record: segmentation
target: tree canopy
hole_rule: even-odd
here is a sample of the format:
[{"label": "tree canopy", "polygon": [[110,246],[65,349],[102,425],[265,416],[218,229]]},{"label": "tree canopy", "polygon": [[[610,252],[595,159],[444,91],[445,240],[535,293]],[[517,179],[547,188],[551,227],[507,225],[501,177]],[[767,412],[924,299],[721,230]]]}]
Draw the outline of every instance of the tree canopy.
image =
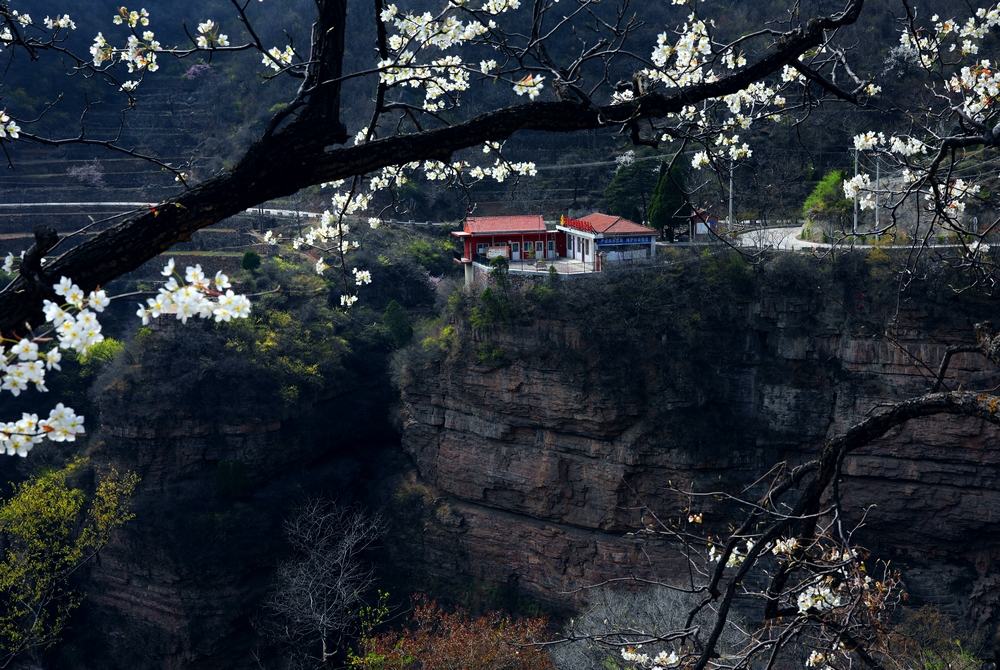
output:
[{"label": "tree canopy", "polygon": [[604,191],[605,204],[611,214],[645,224],[647,218],[647,209],[650,205],[657,182],[657,174],[655,165],[648,161],[634,161],[619,167],[612,180]]},{"label": "tree canopy", "polygon": [[686,223],[683,217],[686,198],[684,187],[683,173],[679,164],[675,161],[669,168],[664,160],[660,165],[659,176],[649,206],[649,222],[652,227],[660,231],[667,236],[670,241],[674,241],[674,229]]},{"label": "tree canopy", "polygon": [[853,202],[844,197],[843,185],[847,174],[841,170],[828,172],[816,186],[803,205],[803,215],[810,220],[818,218],[828,219],[833,218],[838,221],[848,213],[853,207]]}]

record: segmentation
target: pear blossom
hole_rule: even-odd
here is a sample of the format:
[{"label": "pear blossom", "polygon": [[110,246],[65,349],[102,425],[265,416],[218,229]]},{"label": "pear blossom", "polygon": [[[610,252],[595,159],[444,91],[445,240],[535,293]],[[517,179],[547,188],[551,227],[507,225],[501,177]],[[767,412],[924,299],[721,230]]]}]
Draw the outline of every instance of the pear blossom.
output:
[{"label": "pear blossom", "polygon": [[229,46],[228,36],[224,34],[219,33],[218,25],[210,19],[200,23],[197,29],[196,44],[200,49],[210,49],[216,47],[222,47]]},{"label": "pear blossom", "polygon": [[355,267],[352,271],[355,281],[359,285],[366,284],[370,284],[372,280],[370,271],[364,270],[359,270]]},{"label": "pear blossom", "polygon": [[10,353],[17,356],[20,361],[32,361],[38,359],[38,347],[37,343],[22,338],[19,342],[10,349]]},{"label": "pear blossom", "polygon": [[295,54],[293,48],[288,44],[283,52],[276,47],[271,48],[262,58],[262,64],[271,68],[279,72],[284,68],[291,65]]},{"label": "pear blossom", "polygon": [[52,19],[47,15],[43,21],[45,27],[51,30],[54,29],[66,29],[75,30],[76,26],[68,14],[64,15],[59,15],[54,19]]},{"label": "pear blossom", "polygon": [[110,299],[104,290],[96,290],[98,291],[93,291],[89,294],[87,303],[90,308],[97,312],[103,312],[105,308],[110,304]]},{"label": "pear blossom", "polygon": [[540,95],[545,77],[528,74],[514,85],[513,91],[520,96],[527,93],[530,99],[533,100]]},{"label": "pear blossom", "polygon": [[816,667],[821,665],[825,663],[826,659],[824,654],[813,649],[805,663],[806,667]]},{"label": "pear blossom", "polygon": [[808,587],[797,596],[797,607],[800,614],[805,614],[811,611],[823,612],[843,605],[840,597],[832,592],[829,586],[824,585],[813,585]]},{"label": "pear blossom", "polygon": [[773,555],[792,554],[795,550],[799,548],[799,544],[797,538],[791,538],[787,540],[783,539],[777,541],[771,551]]},{"label": "pear blossom", "polygon": [[12,139],[19,139],[19,133],[21,129],[19,125],[7,115],[5,110],[0,111],[0,139],[8,136]]}]

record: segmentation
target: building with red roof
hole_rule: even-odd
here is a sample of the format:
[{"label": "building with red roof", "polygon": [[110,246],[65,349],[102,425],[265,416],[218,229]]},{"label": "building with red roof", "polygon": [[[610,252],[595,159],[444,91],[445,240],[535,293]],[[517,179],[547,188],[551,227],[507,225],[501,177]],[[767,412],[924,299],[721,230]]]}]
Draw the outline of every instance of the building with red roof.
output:
[{"label": "building with red roof", "polygon": [[469,264],[477,260],[488,264],[490,257],[503,256],[512,261],[525,261],[555,259],[565,251],[564,244],[558,244],[564,236],[559,234],[554,230],[547,230],[541,215],[468,217],[462,230],[451,233],[463,241],[463,258],[457,262]]},{"label": "building with red roof", "polygon": [[611,262],[622,261],[643,260],[655,258],[656,251],[654,230],[621,217],[598,213],[594,213],[580,219],[563,218],[557,230],[566,233],[566,254],[568,258],[581,261],[585,264],[593,264],[595,270],[600,270],[602,260]]}]

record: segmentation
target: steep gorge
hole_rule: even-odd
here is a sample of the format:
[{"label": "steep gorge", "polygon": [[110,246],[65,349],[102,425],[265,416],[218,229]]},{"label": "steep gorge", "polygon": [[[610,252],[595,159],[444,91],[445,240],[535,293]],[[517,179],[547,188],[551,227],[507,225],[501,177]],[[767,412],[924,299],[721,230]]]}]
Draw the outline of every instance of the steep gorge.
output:
[{"label": "steep gorge", "polygon": [[[60,655],[64,668],[256,668],[253,652],[274,653],[251,629],[278,559],[287,553],[279,525],[296,500],[313,493],[382,505],[394,524],[384,541],[380,570],[401,598],[412,585],[470,591],[475,585],[565,608],[580,599],[573,589],[630,573],[672,580],[683,566],[672,546],[654,536],[630,534],[650,523],[642,504],[662,518],[684,516],[689,502],[667,488],[737,492],[780,461],[799,461],[878,404],[925,391],[933,369],[947,345],[972,340],[970,323],[996,315],[990,298],[953,295],[940,277],[912,290],[896,317],[894,342],[881,336],[896,299],[886,264],[849,255],[817,265],[790,256],[755,269],[726,256],[684,260],[662,270],[620,272],[512,295],[513,324],[471,328],[469,316],[478,298],[459,294],[444,320],[448,328],[402,353],[402,452],[388,422],[391,394],[384,370],[387,344],[376,337],[366,342],[317,305],[278,305],[293,321],[269,317],[273,330],[313,323],[334,345],[322,390],[291,400],[280,370],[232,356],[234,336],[203,328],[160,334],[105,371],[95,397],[101,412],[100,441],[90,447],[92,462],[137,471],[142,478],[135,506],[137,516],[102,554],[84,585],[89,596]],[[947,418],[912,423],[848,460],[845,505],[857,515],[874,503],[858,540],[901,566],[914,601],[943,603],[955,616],[993,617],[1000,575],[997,569],[1000,465],[995,431],[975,421]],[[969,354],[956,357],[949,383],[967,388],[992,388],[997,371]],[[708,498],[696,503],[714,533],[739,511]],[[245,468],[240,492],[219,475],[225,461]],[[289,343],[306,333],[290,329]]]},{"label": "steep gorge", "polygon": [[[403,447],[416,464],[415,485],[428,485],[424,528],[407,539],[422,552],[411,559],[441,579],[507,583],[549,604],[565,604],[579,597],[574,589],[626,574],[675,580],[684,566],[674,547],[635,531],[652,522],[648,509],[662,519],[687,516],[687,500],[668,491],[668,483],[685,490],[738,492],[780,461],[797,462],[879,405],[927,391],[946,345],[972,341],[970,322],[997,316],[989,299],[956,297],[940,276],[902,300],[891,339],[881,336],[894,309],[895,291],[884,270],[886,259],[866,263],[856,256],[842,258],[824,270],[798,258],[779,259],[757,274],[726,261],[707,261],[683,273],[623,272],[592,285],[563,283],[558,299],[522,305],[534,315],[510,326],[475,331],[464,318],[454,318],[455,337],[448,355],[412,365],[405,377]],[[914,602],[938,602],[956,615],[973,616],[982,624],[993,614],[997,590],[1000,453],[996,431],[973,420],[946,417],[910,423],[849,459],[845,468],[845,505],[857,522],[872,505],[857,539],[900,566]],[[949,384],[969,389],[995,387],[997,371],[973,354],[954,358]],[[717,533],[739,511],[702,497],[691,504]],[[477,364],[484,345],[503,354]]]}]

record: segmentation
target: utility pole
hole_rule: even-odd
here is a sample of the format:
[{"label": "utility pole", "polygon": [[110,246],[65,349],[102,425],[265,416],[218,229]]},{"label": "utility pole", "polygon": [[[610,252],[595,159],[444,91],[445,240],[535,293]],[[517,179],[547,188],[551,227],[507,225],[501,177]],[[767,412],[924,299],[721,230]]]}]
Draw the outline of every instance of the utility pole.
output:
[{"label": "utility pole", "polygon": [[[857,190],[854,197],[854,208],[853,231],[853,235],[857,235],[858,221],[858,205],[859,203]],[[858,149],[854,148],[854,177],[858,177]]]},{"label": "utility pole", "polygon": [[731,161],[729,173],[729,203],[728,226],[730,231],[734,231],[733,224],[733,162]]}]

